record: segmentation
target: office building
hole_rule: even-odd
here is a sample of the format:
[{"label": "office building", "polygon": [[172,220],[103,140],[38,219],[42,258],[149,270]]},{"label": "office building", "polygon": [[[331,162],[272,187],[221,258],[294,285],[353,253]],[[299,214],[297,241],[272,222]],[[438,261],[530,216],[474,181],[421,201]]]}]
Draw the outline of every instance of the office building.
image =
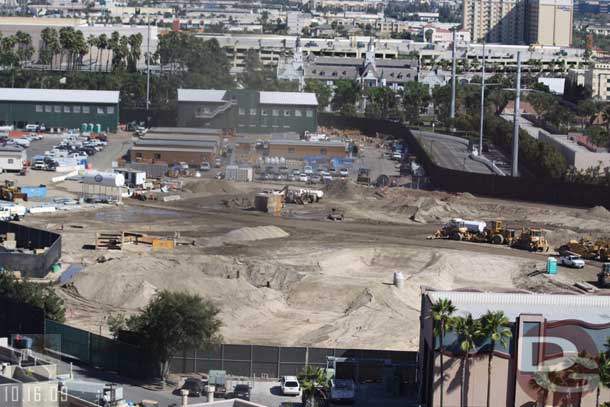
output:
[{"label": "office building", "polygon": [[293,131],[302,134],[307,131],[314,132],[317,128],[317,102],[315,93],[284,92],[260,92],[246,89],[236,90],[185,89],[178,89],[178,126],[183,127],[204,127],[220,129],[231,129],[240,132],[260,133]]},{"label": "office building", "polygon": [[463,27],[470,32],[472,40],[477,42],[484,41],[492,43],[519,44],[535,44],[549,46],[561,46],[566,47],[571,46],[573,9],[572,0],[464,0]]},{"label": "office building", "polygon": [[[593,98],[603,101],[607,101],[610,100],[610,64],[606,63],[597,63],[585,69],[584,78],[584,86],[590,91]],[[576,78],[578,81],[578,76],[574,75]]]}]

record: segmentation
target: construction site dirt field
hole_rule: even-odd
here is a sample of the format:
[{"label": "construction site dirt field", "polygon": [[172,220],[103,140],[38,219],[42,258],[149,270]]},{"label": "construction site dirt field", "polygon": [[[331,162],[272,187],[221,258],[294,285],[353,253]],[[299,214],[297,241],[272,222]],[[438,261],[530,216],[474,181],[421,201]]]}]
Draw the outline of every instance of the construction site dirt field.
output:
[{"label": "construction site dirt field", "polygon": [[[573,286],[576,281],[594,282],[600,263],[591,262],[582,270],[560,268],[557,275],[540,274],[528,277],[534,270],[543,270],[547,253],[532,253],[495,245],[426,239],[444,222],[453,217],[484,220],[501,219],[514,227],[533,225],[544,229],[553,248],[581,235],[610,236],[610,213],[603,208],[581,209],[479,198],[466,194],[460,195],[396,188],[380,191],[346,182],[335,182],[326,188],[324,199],[319,204],[285,206],[282,216],[271,216],[251,209],[255,193],[265,186],[257,183],[241,184],[199,179],[186,181],[182,200],[170,202],[126,200],[124,205],[89,211],[29,216],[24,223],[62,232],[63,264],[84,264],[84,271],[75,274],[65,287],[57,289],[66,302],[68,324],[107,334],[106,319],[112,313],[132,313],[145,306],[158,289],[182,290],[200,294],[218,304],[223,322],[222,334],[226,343],[243,343],[378,349],[417,350],[419,328],[420,286],[429,286],[440,289],[471,288],[481,290],[527,290],[539,292],[580,292]],[[125,231],[177,238],[182,244],[172,249],[152,249],[149,245],[125,244],[122,251],[94,250],[95,233],[101,231]],[[345,221],[335,222],[325,219],[332,207],[345,213]],[[392,285],[393,272],[402,272],[406,279],[402,290]]]}]

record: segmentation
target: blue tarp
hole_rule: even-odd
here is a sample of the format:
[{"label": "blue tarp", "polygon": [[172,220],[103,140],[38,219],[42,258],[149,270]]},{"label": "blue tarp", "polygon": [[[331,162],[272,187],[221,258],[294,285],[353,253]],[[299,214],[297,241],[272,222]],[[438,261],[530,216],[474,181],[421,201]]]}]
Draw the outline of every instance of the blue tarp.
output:
[{"label": "blue tarp", "polygon": [[80,264],[72,264],[62,273],[59,280],[61,285],[65,284],[75,273],[80,272],[84,270],[83,266]]},{"label": "blue tarp", "polygon": [[27,194],[28,197],[45,197],[47,193],[47,188],[44,184],[39,186],[25,186],[21,187],[21,192]]}]

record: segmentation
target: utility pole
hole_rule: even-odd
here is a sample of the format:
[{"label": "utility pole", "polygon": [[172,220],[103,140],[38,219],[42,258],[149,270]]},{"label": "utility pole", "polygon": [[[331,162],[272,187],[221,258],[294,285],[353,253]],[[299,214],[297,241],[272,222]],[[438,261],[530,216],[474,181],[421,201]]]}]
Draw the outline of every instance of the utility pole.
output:
[{"label": "utility pole", "polygon": [[[147,54],[146,58],[147,68],[147,73],[146,94],[146,110],[148,114],[148,112],[150,105],[150,15],[147,16]],[[148,121],[148,116],[147,119]]]},{"label": "utility pole", "polygon": [[520,107],[521,75],[521,52],[517,52],[517,64],[516,87],[516,93],[514,107],[514,124],[512,146],[512,170],[511,175],[514,177],[518,177],[518,160],[519,138],[519,119],[520,115],[519,111]]},{"label": "utility pole", "polygon": [[483,55],[482,66],[482,77],[481,86],[480,105],[481,103],[480,110],[480,121],[479,142],[478,155],[482,157],[483,151],[483,143],[484,121],[484,113],[485,107],[484,109],[485,87],[485,61],[486,57],[485,50],[485,42],[483,42],[483,46],[482,51]]},{"label": "utility pole", "polygon": [[453,32],[453,37],[452,48],[452,80],[451,97],[450,114],[450,118],[453,119],[455,118],[456,90],[456,31],[454,27]]}]

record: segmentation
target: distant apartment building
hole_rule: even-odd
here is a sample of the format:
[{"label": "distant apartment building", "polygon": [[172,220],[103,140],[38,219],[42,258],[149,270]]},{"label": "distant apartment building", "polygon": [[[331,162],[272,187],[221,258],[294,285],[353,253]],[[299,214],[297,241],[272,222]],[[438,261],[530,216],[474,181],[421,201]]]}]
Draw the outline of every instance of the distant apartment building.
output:
[{"label": "distant apartment building", "polygon": [[535,44],[566,47],[571,45],[572,31],[573,7],[572,0],[464,0],[463,27],[470,32],[473,41],[484,41],[494,43],[519,44]]}]

